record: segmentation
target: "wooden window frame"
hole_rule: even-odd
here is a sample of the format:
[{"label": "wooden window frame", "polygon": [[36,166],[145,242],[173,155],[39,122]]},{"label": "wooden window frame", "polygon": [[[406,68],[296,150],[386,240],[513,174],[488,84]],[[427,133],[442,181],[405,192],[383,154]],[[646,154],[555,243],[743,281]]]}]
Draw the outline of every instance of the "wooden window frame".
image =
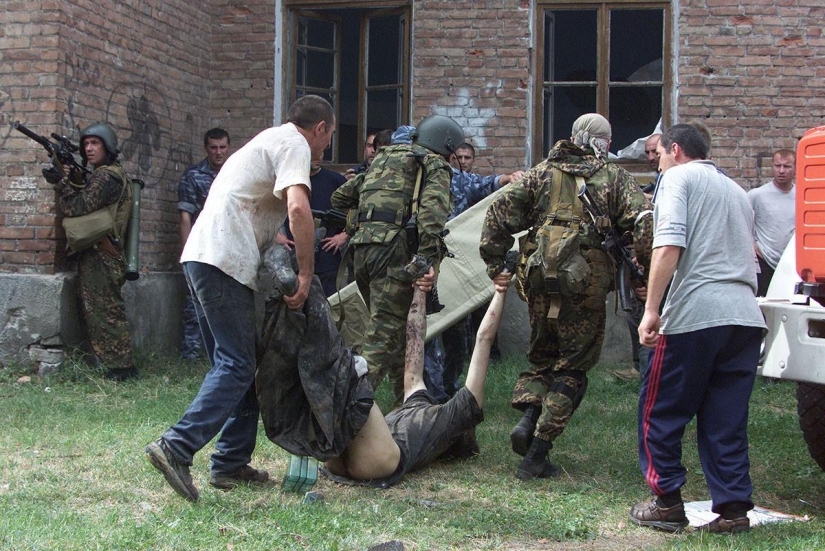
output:
[{"label": "wooden window frame", "polygon": [[[673,9],[669,1],[661,2],[637,0],[537,0],[533,24],[535,31],[535,52],[532,67],[535,77],[531,120],[536,121],[537,126],[533,128],[532,164],[545,158],[547,151],[554,144],[544,144],[544,118],[543,107],[545,83],[544,78],[545,51],[544,18],[545,11],[556,9],[595,9],[599,12],[597,22],[599,35],[597,46],[598,58],[596,91],[597,99],[597,112],[607,117],[609,113],[609,64],[601,60],[609,59],[610,43],[610,21],[607,15],[611,9],[662,9],[664,13],[662,55],[662,126],[667,127],[672,123],[673,69],[672,31]],[[649,171],[646,161],[616,160],[630,170]]]},{"label": "wooden window frame", "polygon": [[[284,0],[286,39],[284,43],[285,55],[284,59],[288,60],[282,85],[283,97],[287,99],[282,108],[284,115],[296,97],[297,85],[295,81],[295,73],[297,61],[296,35],[298,15],[311,14],[316,17],[327,18],[331,16],[323,14],[325,10],[362,10],[362,22],[372,17],[399,15],[404,22],[403,33],[403,51],[400,61],[402,68],[402,80],[400,124],[408,124],[411,110],[412,42],[412,11],[411,0],[391,0],[381,1],[359,0],[348,2],[337,0],[315,0],[307,3],[297,0]],[[358,150],[361,151],[367,136],[367,116],[366,79],[368,68],[368,44],[367,27],[362,23],[362,32],[359,39],[359,61],[357,130]],[[343,172],[353,164],[339,162],[337,150],[332,163],[324,165],[331,170]],[[335,106],[337,118],[339,113],[339,106],[337,101]],[[339,94],[338,84],[337,75],[335,93]],[[341,36],[339,33],[339,53],[339,57]]]}]

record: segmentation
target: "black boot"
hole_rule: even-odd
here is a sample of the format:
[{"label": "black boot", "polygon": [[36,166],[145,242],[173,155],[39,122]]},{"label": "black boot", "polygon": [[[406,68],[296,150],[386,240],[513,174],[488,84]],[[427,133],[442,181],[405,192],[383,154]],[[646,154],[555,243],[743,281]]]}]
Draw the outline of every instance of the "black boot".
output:
[{"label": "black boot", "polygon": [[127,368],[113,369],[109,369],[104,375],[105,379],[117,382],[124,382],[130,380],[139,378],[139,374],[137,368],[133,366]]},{"label": "black boot", "polygon": [[524,458],[518,468],[516,474],[517,478],[526,481],[535,478],[548,478],[557,476],[561,473],[558,468],[550,464],[546,456],[549,451],[552,447],[552,442],[534,438]]},{"label": "black boot", "polygon": [[523,417],[513,429],[510,436],[512,449],[516,453],[521,456],[525,456],[532,441],[537,421],[541,413],[541,408],[538,406],[528,405],[524,410]]}]

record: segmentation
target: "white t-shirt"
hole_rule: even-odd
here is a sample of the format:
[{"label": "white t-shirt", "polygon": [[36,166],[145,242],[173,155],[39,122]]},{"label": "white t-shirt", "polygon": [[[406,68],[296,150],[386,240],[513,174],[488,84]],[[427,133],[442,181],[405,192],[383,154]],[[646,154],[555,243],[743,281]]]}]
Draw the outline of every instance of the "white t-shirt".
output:
[{"label": "white t-shirt", "polygon": [[287,187],[298,184],[310,187],[311,150],[307,141],[291,122],[263,131],[227,159],[213,183],[203,209],[191,231],[181,256],[181,262],[196,261],[215,266],[244,285],[257,291],[257,274],[261,259],[261,251],[272,243],[287,214],[287,205],[284,191]]},{"label": "white t-shirt", "polygon": [[760,187],[752,189],[746,194],[754,212],[754,237],[763,258],[771,267],[775,268],[795,229],[795,185],[787,192],[781,190],[772,181]]},{"label": "white t-shirt", "polygon": [[676,334],[725,325],[765,327],[762,315],[755,298],[757,266],[752,242],[753,214],[744,189],[720,172],[711,161],[692,161],[668,169],[663,176],[654,211],[654,248],[668,245],[682,247],[682,251],[664,307],[661,323],[661,334]]}]

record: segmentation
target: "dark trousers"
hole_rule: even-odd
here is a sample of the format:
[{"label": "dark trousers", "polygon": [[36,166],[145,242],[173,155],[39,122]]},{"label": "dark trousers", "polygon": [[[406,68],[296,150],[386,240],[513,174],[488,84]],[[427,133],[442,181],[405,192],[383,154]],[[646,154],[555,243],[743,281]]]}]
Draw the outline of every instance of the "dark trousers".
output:
[{"label": "dark trousers", "polygon": [[775,271],[775,269],[768,264],[762,257],[757,256],[759,265],[760,271],[757,275],[757,283],[758,287],[757,292],[757,296],[762,297],[766,296],[770,284]]},{"label": "dark trousers", "polygon": [[681,334],[661,335],[649,366],[643,375],[638,408],[639,460],[642,473],[654,494],[664,495],[675,491],[686,483],[686,471],[682,463],[682,439],[686,425],[696,416],[699,456],[713,503],[713,511],[718,513],[725,503],[742,502],[752,508],[747,435],[748,405],[755,378],[762,333],[760,328],[729,325],[709,328]]}]

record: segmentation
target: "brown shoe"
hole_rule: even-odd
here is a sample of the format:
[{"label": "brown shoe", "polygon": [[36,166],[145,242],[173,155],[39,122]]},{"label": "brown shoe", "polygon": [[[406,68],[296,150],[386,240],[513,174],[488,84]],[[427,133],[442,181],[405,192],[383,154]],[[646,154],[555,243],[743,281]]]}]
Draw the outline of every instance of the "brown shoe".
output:
[{"label": "brown shoe", "polygon": [[680,503],[671,507],[663,507],[659,504],[657,496],[648,501],[635,504],[630,511],[630,519],[634,524],[645,527],[649,527],[673,533],[679,532],[686,527],[689,523],[684,510],[684,503]]},{"label": "brown shoe", "polygon": [[746,516],[733,519],[725,519],[720,516],[708,523],[698,527],[697,530],[709,533],[736,533],[748,531],[750,527],[750,519]]},{"label": "brown shoe", "polygon": [[241,484],[261,484],[266,483],[269,479],[269,475],[266,471],[255,469],[248,464],[232,472],[228,473],[211,472],[209,484],[217,488],[224,490],[229,490]]},{"label": "brown shoe", "polygon": [[167,445],[164,439],[161,438],[148,444],[145,449],[145,453],[147,458],[152,465],[164,475],[168,483],[173,489],[177,493],[189,501],[196,502],[199,497],[199,492],[192,480],[188,465],[181,463]]}]

